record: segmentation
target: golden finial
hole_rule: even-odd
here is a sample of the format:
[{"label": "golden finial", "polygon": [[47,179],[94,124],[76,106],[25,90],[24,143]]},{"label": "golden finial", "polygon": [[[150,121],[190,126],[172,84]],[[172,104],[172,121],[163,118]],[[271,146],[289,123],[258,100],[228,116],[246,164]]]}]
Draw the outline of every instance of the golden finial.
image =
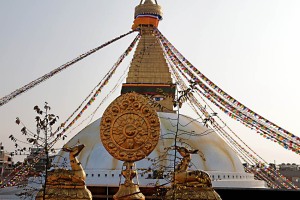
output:
[{"label": "golden finial", "polygon": [[137,26],[144,25],[151,25],[155,27],[157,27],[160,20],[162,20],[162,15],[163,15],[162,11],[161,6],[158,5],[156,0],[153,3],[153,0],[141,0],[139,5],[135,7],[134,21],[134,25],[133,23],[132,29],[135,29],[139,27]]}]

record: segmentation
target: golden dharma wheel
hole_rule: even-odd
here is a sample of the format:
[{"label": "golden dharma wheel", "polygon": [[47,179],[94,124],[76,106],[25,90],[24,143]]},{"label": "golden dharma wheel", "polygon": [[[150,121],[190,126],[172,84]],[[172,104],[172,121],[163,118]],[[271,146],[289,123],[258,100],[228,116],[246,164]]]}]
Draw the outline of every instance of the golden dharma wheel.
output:
[{"label": "golden dharma wheel", "polygon": [[102,117],[100,125],[100,137],[103,144],[107,151],[115,158],[119,160],[132,162],[140,160],[146,157],[153,151],[157,144],[160,136],[160,122],[157,113],[150,105],[147,98],[142,95],[133,92],[121,95],[110,104],[105,111]]}]

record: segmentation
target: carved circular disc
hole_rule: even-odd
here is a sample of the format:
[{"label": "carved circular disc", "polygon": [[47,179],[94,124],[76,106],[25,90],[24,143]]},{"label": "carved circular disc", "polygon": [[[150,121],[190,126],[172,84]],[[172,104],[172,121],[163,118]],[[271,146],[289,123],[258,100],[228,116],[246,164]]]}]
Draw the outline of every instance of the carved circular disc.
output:
[{"label": "carved circular disc", "polygon": [[121,95],[110,104],[105,111],[102,117],[100,127],[100,137],[103,144],[107,151],[116,159],[124,161],[137,161],[143,159],[153,151],[158,142],[160,134],[160,123],[156,112],[149,104],[147,99],[142,95],[141,95],[134,92]]}]

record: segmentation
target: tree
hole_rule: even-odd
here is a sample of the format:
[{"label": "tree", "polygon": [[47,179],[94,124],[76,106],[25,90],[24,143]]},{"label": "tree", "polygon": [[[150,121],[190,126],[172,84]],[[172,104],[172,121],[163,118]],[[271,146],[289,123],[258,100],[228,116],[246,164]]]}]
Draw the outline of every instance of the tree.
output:
[{"label": "tree", "polygon": [[[25,139],[20,140],[13,135],[8,136],[15,144],[16,151],[15,149],[14,155],[23,155],[28,153],[22,165],[19,165],[18,169],[15,170],[15,175],[13,179],[19,181],[18,186],[23,188],[23,191],[17,194],[16,195],[24,199],[33,198],[39,188],[31,187],[30,185],[29,178],[36,177],[42,177],[41,182],[44,193],[45,194],[46,182],[48,174],[48,170],[52,167],[51,160],[54,158],[49,154],[55,153],[55,149],[53,147],[56,141],[60,138],[64,140],[66,136],[59,133],[59,130],[63,127],[60,125],[56,130],[54,127],[58,121],[59,117],[54,114],[50,113],[51,108],[46,101],[42,110],[39,106],[34,106],[34,110],[37,114],[35,118],[36,125],[36,129],[34,132],[29,130],[22,122],[17,116],[16,120],[16,124],[22,125],[21,132]],[[45,195],[44,196],[43,199],[45,199]],[[21,144],[25,146],[21,146]]]},{"label": "tree", "polygon": [[[204,160],[206,159],[204,154],[199,150],[194,148],[189,144],[189,140],[193,140],[193,138],[202,136],[210,133],[212,131],[209,129],[205,130],[199,134],[199,131],[195,130],[186,131],[183,126],[180,122],[181,115],[180,114],[180,109],[182,108],[183,104],[192,100],[195,85],[196,84],[192,83],[184,90],[179,91],[174,99],[173,105],[176,110],[177,114],[177,119],[169,119],[165,118],[160,120],[169,120],[172,127],[168,127],[167,132],[160,136],[163,137],[165,142],[163,143],[170,145],[165,147],[160,153],[158,157],[150,157],[146,158],[150,161],[150,166],[145,169],[141,169],[142,173],[140,174],[143,176],[148,173],[148,178],[157,179],[156,185],[153,185],[156,190],[154,193],[155,198],[161,198],[163,199],[168,187],[164,187],[170,183],[174,188],[175,184],[171,184],[174,180],[180,164],[186,159],[182,155],[178,155],[178,150],[183,148],[187,149],[194,154],[196,153]],[[216,117],[216,113],[208,114],[202,119],[202,123],[204,127],[208,127],[208,122],[212,123],[214,115]],[[149,95],[149,103],[152,107],[156,108],[160,108],[159,102],[154,102],[152,97]],[[187,168],[197,169],[193,167],[193,163],[189,160]],[[191,120],[189,124],[196,120],[190,119]],[[149,177],[149,172],[154,173]],[[166,94],[161,93],[162,97]]]}]

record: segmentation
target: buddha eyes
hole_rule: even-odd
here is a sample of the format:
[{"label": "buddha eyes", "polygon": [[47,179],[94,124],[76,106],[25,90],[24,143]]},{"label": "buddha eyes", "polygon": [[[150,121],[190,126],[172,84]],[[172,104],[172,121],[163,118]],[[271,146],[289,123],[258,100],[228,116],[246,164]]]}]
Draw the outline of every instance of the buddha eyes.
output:
[{"label": "buddha eyes", "polygon": [[153,100],[156,101],[160,101],[164,100],[164,97],[153,97]]}]

